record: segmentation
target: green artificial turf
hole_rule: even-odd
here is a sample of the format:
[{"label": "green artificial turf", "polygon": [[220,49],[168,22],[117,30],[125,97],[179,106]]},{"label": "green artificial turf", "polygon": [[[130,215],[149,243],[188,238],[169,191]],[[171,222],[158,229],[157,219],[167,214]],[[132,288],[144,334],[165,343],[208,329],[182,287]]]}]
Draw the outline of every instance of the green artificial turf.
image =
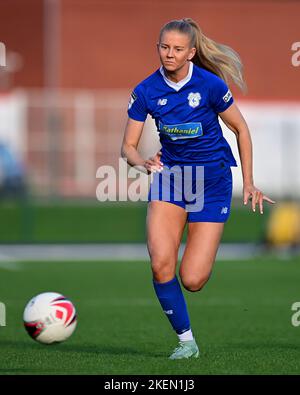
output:
[{"label": "green artificial turf", "polygon": [[[75,202],[39,203],[32,201],[1,201],[0,206],[0,217],[1,221],[0,234],[0,243],[135,243],[144,243],[146,238],[145,224],[147,211],[147,203],[115,203]],[[250,206],[242,207],[239,202],[233,200],[230,218],[226,224],[222,242],[261,242],[264,237],[267,222],[271,207],[266,206],[264,215],[252,212]],[[187,237],[185,232],[183,241]]]},{"label": "green artificial turf", "polygon": [[[177,340],[155,297],[151,281],[151,273],[148,262],[27,262],[14,264],[11,271],[0,266],[0,301],[6,304],[6,327],[0,327],[0,374],[92,374],[119,375],[160,374],[164,375],[241,374],[300,374],[300,327],[294,327],[291,323],[292,312],[291,307],[293,303],[300,300],[299,284],[300,272],[300,259],[283,261],[268,257],[254,261],[230,262],[216,262],[212,277],[203,290],[197,294],[184,291],[189,309],[193,330],[202,352],[199,359],[176,361],[170,361],[167,357],[176,345]],[[41,345],[30,338],[23,327],[22,315],[25,304],[32,296],[45,291],[60,292],[70,298],[76,306],[78,317],[78,325],[73,335],[64,343],[52,345]]]}]

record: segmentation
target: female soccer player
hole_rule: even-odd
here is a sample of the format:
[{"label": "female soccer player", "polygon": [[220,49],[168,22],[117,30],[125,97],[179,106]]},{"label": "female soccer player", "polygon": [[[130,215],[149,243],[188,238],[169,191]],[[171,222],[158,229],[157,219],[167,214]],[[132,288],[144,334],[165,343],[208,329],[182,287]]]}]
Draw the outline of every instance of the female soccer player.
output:
[{"label": "female soccer player", "polygon": [[[232,193],[232,181],[231,166],[237,166],[229,145],[224,137],[218,119],[218,115],[236,136],[242,168],[244,205],[251,199],[253,212],[258,204],[261,215],[263,211],[263,201],[275,203],[254,186],[252,171],[252,144],[249,130],[245,121],[234,101],[227,84],[232,80],[243,90],[245,86],[242,74],[242,66],[239,56],[230,47],[216,43],[204,35],[197,24],[190,18],[179,20],[173,20],[162,27],[157,46],[161,67],[137,86],[132,93],[128,107],[128,119],[122,145],[121,153],[131,166],[141,166],[148,174],[155,172],[149,194],[147,221],[147,244],[151,262],[154,289],[164,312],[168,318],[179,339],[179,344],[171,354],[170,359],[198,357],[199,350],[192,332],[187,308],[180,284],[176,275],[176,267],[180,243],[186,223],[188,223],[188,235],[179,273],[182,285],[189,291],[194,292],[201,290],[210,276],[225,223],[229,217]],[[142,159],[137,148],[148,113],[154,118],[159,133],[162,150],[149,160]]]}]

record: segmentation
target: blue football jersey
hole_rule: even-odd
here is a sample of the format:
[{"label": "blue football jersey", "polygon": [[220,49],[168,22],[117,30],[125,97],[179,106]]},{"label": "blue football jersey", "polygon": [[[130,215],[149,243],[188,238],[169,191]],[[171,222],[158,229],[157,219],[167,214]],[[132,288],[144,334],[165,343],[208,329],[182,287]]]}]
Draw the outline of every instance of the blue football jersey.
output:
[{"label": "blue football jersey", "polygon": [[131,119],[144,122],[148,114],[154,118],[162,147],[162,162],[167,165],[172,166],[176,164],[182,165],[189,164],[203,165],[208,164],[214,164],[224,160],[230,166],[238,166],[227,141],[224,137],[218,118],[218,114],[226,110],[233,102],[233,97],[227,85],[222,79],[211,72],[197,66],[190,62],[189,73],[185,79],[176,83],[167,79],[162,67],[136,86],[131,95],[128,107],[128,115]]}]

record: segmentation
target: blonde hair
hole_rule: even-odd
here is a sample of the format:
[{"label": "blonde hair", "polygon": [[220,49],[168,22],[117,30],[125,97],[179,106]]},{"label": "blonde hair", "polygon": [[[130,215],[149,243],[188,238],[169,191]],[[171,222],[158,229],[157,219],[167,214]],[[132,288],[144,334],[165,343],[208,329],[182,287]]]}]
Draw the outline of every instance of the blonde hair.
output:
[{"label": "blonde hair", "polygon": [[160,31],[159,42],[160,42],[163,34],[167,31],[177,31],[186,34],[190,37],[190,48],[196,47],[196,53],[192,60],[193,63],[215,74],[224,80],[228,85],[231,79],[244,93],[248,90],[243,75],[243,65],[239,56],[232,48],[226,45],[218,43],[204,35],[196,22],[190,18],[185,18],[180,20],[173,20],[164,25]]}]

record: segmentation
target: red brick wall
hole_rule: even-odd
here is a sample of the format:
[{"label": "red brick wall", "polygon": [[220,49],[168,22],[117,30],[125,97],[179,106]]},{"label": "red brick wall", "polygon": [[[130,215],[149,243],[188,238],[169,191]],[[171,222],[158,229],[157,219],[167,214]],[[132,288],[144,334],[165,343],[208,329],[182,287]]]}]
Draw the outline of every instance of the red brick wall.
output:
[{"label": "red brick wall", "polygon": [[92,88],[108,88],[131,87],[150,73],[158,66],[158,62],[155,45],[160,27],[166,22],[175,18],[192,17],[199,23],[206,35],[218,41],[229,45],[239,52],[245,66],[245,74],[249,88],[248,98],[300,99],[300,69],[291,65],[291,46],[293,42],[300,41],[299,19],[300,11],[300,2],[288,1],[253,0],[249,1],[226,0],[222,1],[162,0],[158,1],[118,0],[113,1],[97,0],[64,0],[62,11],[64,24],[62,37],[63,47],[62,85],[66,87],[78,86]]},{"label": "red brick wall", "polygon": [[39,0],[0,0],[0,41],[5,44],[7,52],[11,51],[20,54],[22,58],[23,66],[21,70],[13,74],[11,79],[13,86],[32,87],[39,87],[43,85],[44,79],[43,40],[43,1]]},{"label": "red brick wall", "polygon": [[[60,50],[58,54],[59,69],[57,75],[60,86],[64,88],[87,88],[91,89],[112,88],[131,88],[159,66],[155,45],[160,27],[166,22],[173,18],[192,17],[198,22],[207,36],[231,46],[240,53],[245,66],[245,75],[249,88],[248,99],[300,100],[300,67],[293,67],[291,63],[291,46],[293,42],[300,41],[299,19],[300,11],[300,2],[294,1],[248,0],[218,0],[212,1],[184,0],[61,0],[60,30],[61,34]],[[43,0],[0,0],[0,40],[6,43],[8,47],[21,53],[25,62],[24,69],[15,76],[15,86],[42,86],[45,80],[43,61]]]}]

